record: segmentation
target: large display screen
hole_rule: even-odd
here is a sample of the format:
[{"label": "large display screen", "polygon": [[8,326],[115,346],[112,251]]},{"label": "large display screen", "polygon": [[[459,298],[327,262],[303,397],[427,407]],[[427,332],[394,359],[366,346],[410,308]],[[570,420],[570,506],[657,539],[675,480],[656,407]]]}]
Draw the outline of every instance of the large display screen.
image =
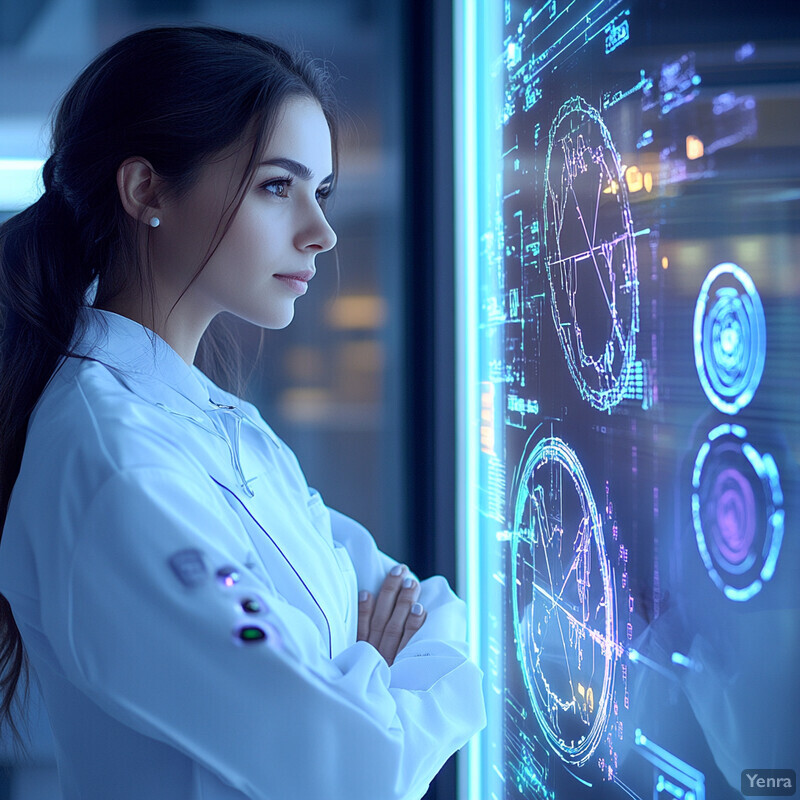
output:
[{"label": "large display screen", "polygon": [[800,17],[790,4],[620,0],[485,1],[464,4],[459,17],[459,172],[461,176],[461,354],[464,440],[463,541],[473,643],[486,675],[489,725],[472,749],[463,796],[477,800],[613,798],[711,800],[784,794],[800,768],[800,77]]}]

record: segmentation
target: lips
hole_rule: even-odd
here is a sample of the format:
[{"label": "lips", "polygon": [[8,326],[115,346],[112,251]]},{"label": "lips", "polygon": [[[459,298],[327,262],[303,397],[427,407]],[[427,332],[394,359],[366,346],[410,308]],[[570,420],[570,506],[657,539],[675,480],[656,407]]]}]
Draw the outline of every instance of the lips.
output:
[{"label": "lips", "polygon": [[315,274],[315,270],[311,269],[312,270],[305,270],[294,273],[275,274],[274,277],[279,278],[286,278],[308,282]]},{"label": "lips", "polygon": [[315,274],[315,270],[306,270],[295,273],[279,274],[272,275],[291,290],[298,295],[304,295],[308,287],[308,282]]}]

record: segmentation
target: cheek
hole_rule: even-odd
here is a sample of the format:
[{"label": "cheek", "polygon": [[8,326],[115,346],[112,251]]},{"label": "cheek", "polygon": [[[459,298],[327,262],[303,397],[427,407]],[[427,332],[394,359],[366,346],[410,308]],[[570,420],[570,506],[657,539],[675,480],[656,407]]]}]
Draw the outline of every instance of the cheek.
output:
[{"label": "cheek", "polygon": [[215,291],[222,296],[239,295],[250,290],[258,292],[270,286],[271,275],[278,270],[280,262],[279,247],[270,225],[264,214],[257,214],[243,207],[237,215],[206,268],[209,273],[206,280],[215,287]]},{"label": "cheek", "polygon": [[271,253],[275,252],[277,243],[274,233],[274,222],[270,220],[266,214],[258,212],[254,205],[243,204],[228,231],[220,246],[220,251],[224,248],[245,268],[263,268],[269,264]]}]

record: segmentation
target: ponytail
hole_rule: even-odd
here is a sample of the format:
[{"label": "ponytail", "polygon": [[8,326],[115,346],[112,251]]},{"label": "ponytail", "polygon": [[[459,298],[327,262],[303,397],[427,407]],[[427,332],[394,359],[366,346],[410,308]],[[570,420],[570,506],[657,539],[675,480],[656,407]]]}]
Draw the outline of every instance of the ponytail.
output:
[{"label": "ponytail", "polygon": [[61,357],[67,354],[80,307],[92,277],[86,268],[79,229],[74,214],[63,196],[54,186],[45,166],[46,181],[50,186],[36,203],[0,225],[0,377],[0,522],[4,523],[11,491],[19,471],[28,423],[32,410]]},{"label": "ponytail", "polygon": [[[47,191],[36,203],[0,225],[0,384],[0,530],[5,522],[11,492],[19,472],[31,412],[61,357],[67,353],[89,275],[74,275],[80,268],[82,249],[75,217],[62,194],[53,187],[52,157],[44,171]],[[0,691],[0,724],[7,722],[18,743],[21,737],[12,717],[12,702],[21,676],[27,679],[27,658],[8,601],[0,595]]]}]

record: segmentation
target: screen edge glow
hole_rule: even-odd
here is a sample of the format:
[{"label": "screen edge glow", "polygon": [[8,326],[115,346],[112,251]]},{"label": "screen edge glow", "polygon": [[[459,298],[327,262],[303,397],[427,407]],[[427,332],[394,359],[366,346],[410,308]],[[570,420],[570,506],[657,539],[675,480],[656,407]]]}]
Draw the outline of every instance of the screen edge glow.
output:
[{"label": "screen edge glow", "polygon": [[[454,114],[455,235],[456,339],[456,398],[457,432],[456,440],[457,486],[456,494],[457,542],[456,550],[459,590],[467,603],[467,623],[470,657],[479,662],[480,627],[479,622],[480,605],[478,572],[471,560],[476,552],[478,537],[476,516],[469,500],[469,487],[478,484],[476,455],[472,447],[473,438],[471,421],[476,404],[476,375],[475,356],[477,349],[477,244],[467,231],[477,231],[477,190],[476,95],[477,91],[476,34],[477,0],[453,0]],[[480,800],[481,774],[481,733],[472,738],[458,759],[458,796],[464,800]]]}]

